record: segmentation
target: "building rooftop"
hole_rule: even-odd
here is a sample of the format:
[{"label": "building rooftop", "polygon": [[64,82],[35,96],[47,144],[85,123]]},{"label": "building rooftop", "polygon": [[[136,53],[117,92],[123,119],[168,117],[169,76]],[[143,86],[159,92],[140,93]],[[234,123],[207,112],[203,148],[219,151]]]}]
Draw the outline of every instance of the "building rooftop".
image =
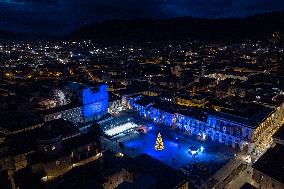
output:
[{"label": "building rooftop", "polygon": [[125,157],[120,157],[116,156],[114,152],[109,150],[104,152],[102,156],[101,161],[93,161],[81,166],[77,167],[74,168],[65,174],[58,178],[59,179],[61,180],[61,188],[79,188],[81,185],[82,181],[87,182],[93,182],[97,183],[98,186],[102,184],[107,181],[107,177],[121,170],[123,164],[130,161],[129,157],[123,156]]},{"label": "building rooftop", "polygon": [[246,183],[242,185],[240,189],[258,189],[252,185],[248,183]]},{"label": "building rooftop", "polygon": [[121,98],[113,93],[112,92],[108,92],[109,102],[118,101],[116,100],[121,100]]},{"label": "building rooftop", "polygon": [[[9,146],[10,150],[9,150],[8,154],[13,155],[18,155],[20,154],[29,152],[37,149],[37,144],[36,140],[37,138],[46,139],[55,137],[59,135],[60,135],[64,138],[70,136],[79,132],[78,128],[74,127],[72,123],[68,121],[63,120],[59,119],[61,120],[56,120],[43,124],[42,126],[29,131],[18,133],[7,137],[7,144],[5,145]],[[51,123],[51,127],[52,128],[46,130],[46,129]],[[47,132],[47,130],[51,130],[51,132]]]},{"label": "building rooftop", "polygon": [[76,82],[67,82],[69,83],[65,86],[68,88],[70,88],[74,90],[78,90],[81,89],[86,88],[89,86],[87,85],[82,83]]},{"label": "building rooftop", "polygon": [[29,161],[35,162],[39,162],[41,161],[46,162],[50,162],[55,160],[59,158],[60,157],[66,156],[70,154],[72,150],[77,149],[75,148],[81,147],[88,144],[95,142],[98,144],[98,148],[100,148],[100,143],[97,131],[95,130],[84,133],[72,137],[62,141],[62,147],[61,151],[57,154],[48,156],[45,156],[37,152],[30,155],[29,157]]},{"label": "building rooftop", "polygon": [[136,166],[143,170],[156,179],[159,184],[158,184],[157,188],[162,189],[168,189],[177,188],[188,181],[187,177],[185,175],[178,171],[174,169],[146,154],[142,154],[134,158],[134,159]]},{"label": "building rooftop", "polygon": [[12,132],[19,130],[21,130],[35,125],[39,124],[43,122],[43,120],[37,116],[33,115],[34,114],[29,114],[25,112],[13,111],[5,112],[1,111],[0,114],[1,119],[0,120],[0,127],[9,131]]},{"label": "building rooftop", "polygon": [[77,186],[78,187],[82,181],[87,182],[95,182],[99,186],[107,181],[108,177],[124,169],[125,169],[134,175],[134,183],[122,183],[119,187],[120,189],[141,188],[152,188],[163,189],[170,189],[178,187],[186,182],[187,182],[187,177],[178,171],[173,169],[159,161],[146,154],[142,154],[135,158],[131,158],[126,155],[121,156],[110,150],[104,151],[100,161],[93,161],[84,165],[74,168],[62,176],[57,179],[61,179],[61,187],[64,188]]},{"label": "building rooftop", "polygon": [[190,107],[178,105],[170,103],[166,103],[162,102],[163,103],[156,103],[151,107],[153,107],[166,112],[169,113],[173,114],[175,113],[179,114],[196,119],[197,120],[205,122],[207,118],[207,114],[206,109],[195,107]]},{"label": "building rooftop", "polygon": [[[67,140],[64,140],[62,144],[62,145],[64,149],[65,150],[69,151],[76,148],[93,142],[100,143],[99,139],[100,139],[98,135],[99,134],[98,131],[89,131],[89,132],[78,135]],[[96,125],[96,126],[100,127],[97,125]]]},{"label": "building rooftop", "polygon": [[80,107],[80,104],[76,102],[73,102],[62,106],[58,106],[53,108],[46,109],[39,112],[39,114],[44,115],[52,114],[55,113],[67,110],[78,107]]},{"label": "building rooftop", "polygon": [[276,180],[281,183],[284,183],[284,173],[283,175],[284,169],[284,146],[280,144],[276,144],[274,147],[267,150],[252,166],[253,168],[266,175],[267,175],[275,180]]},{"label": "building rooftop", "polygon": [[225,119],[229,120],[233,122],[242,124],[252,128],[254,128],[271,114],[274,110],[273,108],[265,106],[258,104],[240,104],[242,105],[237,105],[231,109],[222,108],[221,111],[210,111],[210,115],[223,119]]},{"label": "building rooftop", "polygon": [[248,127],[254,128],[258,125],[271,114],[274,110],[274,108],[268,106],[264,106],[259,104],[232,104],[234,105],[221,104],[221,111],[210,110],[205,108],[194,107],[190,107],[178,105],[168,102],[163,101],[158,97],[142,96],[140,99],[135,101],[135,103],[141,106],[145,107],[152,103],[151,107],[156,108],[165,112],[172,114],[177,113],[186,116],[205,122],[208,115],[222,119],[231,120],[229,121],[244,125]]},{"label": "building rooftop", "polygon": [[138,100],[134,103],[142,106],[145,107],[150,104],[152,103],[151,107],[155,108],[168,113],[173,114],[177,113],[182,115],[197,119],[197,120],[204,121],[207,119],[207,113],[205,109],[196,107],[190,107],[178,105],[174,104],[174,103],[162,101],[159,97],[155,97],[143,96]]},{"label": "building rooftop", "polygon": [[135,101],[135,104],[137,104],[141,106],[145,106],[144,107],[154,102],[156,98],[157,97],[154,97],[142,96],[140,99]]},{"label": "building rooftop", "polygon": [[284,140],[284,125],[282,125],[273,135],[272,137],[279,140]]},{"label": "building rooftop", "polygon": [[[41,183],[40,177],[37,176],[39,175],[34,175],[29,167],[28,167],[21,169],[15,172],[14,175],[14,181],[17,188],[27,189],[32,188],[42,189],[46,188],[46,187],[42,181]],[[41,176],[43,176],[42,174]]]},{"label": "building rooftop", "polygon": [[12,189],[12,187],[11,183],[9,179],[8,171],[7,170],[3,170],[1,171],[0,172],[0,183],[1,187],[4,186],[5,186],[5,189]]},{"label": "building rooftop", "polygon": [[150,189],[155,188],[155,187],[157,184],[157,180],[152,176],[148,174],[141,174],[137,178],[136,177],[132,183],[126,182],[121,183],[117,188],[118,189],[134,189],[132,188],[139,189]]},{"label": "building rooftop", "polygon": [[42,127],[38,129],[38,131],[36,135],[36,138],[42,140],[48,140],[61,136],[65,137],[69,135],[79,132],[78,128],[77,128],[69,121],[68,121],[61,119],[56,119],[58,120],[54,120],[47,122],[46,121]]},{"label": "building rooftop", "polygon": [[75,82],[68,82],[65,86],[67,89],[78,92],[78,91],[82,91],[81,90],[89,88],[94,91],[97,91],[101,86],[106,85],[106,83],[100,82],[87,82],[83,83]]},{"label": "building rooftop", "polygon": [[200,93],[201,94],[191,95],[181,94],[176,97],[179,98],[180,98],[188,100],[205,100],[205,95]]}]

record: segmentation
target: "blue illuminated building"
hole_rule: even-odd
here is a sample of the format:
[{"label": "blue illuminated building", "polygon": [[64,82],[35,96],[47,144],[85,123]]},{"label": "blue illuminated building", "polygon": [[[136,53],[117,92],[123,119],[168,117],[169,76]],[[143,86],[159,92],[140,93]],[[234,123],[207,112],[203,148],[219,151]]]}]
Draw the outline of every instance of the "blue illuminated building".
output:
[{"label": "blue illuminated building", "polygon": [[253,150],[255,145],[255,141],[260,140],[260,137],[265,130],[271,123],[272,118],[278,115],[283,115],[274,110],[269,107],[265,107],[260,105],[256,105],[250,104],[243,108],[246,112],[245,114],[237,112],[225,112],[196,107],[188,107],[177,105],[178,104],[162,101],[159,97],[137,96],[129,99],[129,104],[130,108],[137,112],[140,116],[164,127],[178,129],[190,135],[194,135],[203,140],[210,139],[241,150],[247,147],[247,150],[250,154]]},{"label": "blue illuminated building", "polygon": [[160,107],[156,105],[155,105],[151,107],[150,108],[150,117],[154,122],[155,123],[162,124],[168,126],[173,126],[175,121],[175,119],[174,114],[166,111]]},{"label": "blue illuminated building", "polygon": [[103,84],[105,85],[101,85],[97,88],[87,88],[83,89],[82,94],[82,101],[83,105],[82,112],[83,117],[88,120],[97,119],[98,119],[106,114],[108,109],[108,100],[107,85]]},{"label": "blue illuminated building", "polygon": [[80,105],[81,103],[82,109],[82,117],[85,122],[99,119],[103,116],[107,114],[108,108],[108,98],[107,85],[105,84],[99,84],[95,87],[91,87],[87,85],[73,82],[68,84],[68,88],[75,92],[76,92]]}]

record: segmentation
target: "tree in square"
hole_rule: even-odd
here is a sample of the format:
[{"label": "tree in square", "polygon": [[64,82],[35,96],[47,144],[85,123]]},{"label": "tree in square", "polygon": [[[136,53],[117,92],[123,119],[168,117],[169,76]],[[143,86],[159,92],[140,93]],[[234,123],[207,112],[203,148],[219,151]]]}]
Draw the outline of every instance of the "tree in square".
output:
[{"label": "tree in square", "polygon": [[159,131],[156,141],[155,149],[159,151],[164,149],[164,147],[162,137]]}]

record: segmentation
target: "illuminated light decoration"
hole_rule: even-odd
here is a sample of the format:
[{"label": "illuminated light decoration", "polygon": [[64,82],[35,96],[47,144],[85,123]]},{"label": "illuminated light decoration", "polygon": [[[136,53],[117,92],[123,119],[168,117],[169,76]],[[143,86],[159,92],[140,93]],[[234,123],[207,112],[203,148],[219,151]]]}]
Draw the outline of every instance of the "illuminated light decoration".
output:
[{"label": "illuminated light decoration", "polygon": [[58,119],[62,118],[62,114],[56,114],[58,115],[54,115],[53,119]]},{"label": "illuminated light decoration", "polygon": [[101,113],[107,112],[108,108],[108,100],[107,85],[101,85],[98,90],[99,91],[92,91],[92,89],[91,88],[87,88],[83,89],[82,94],[82,101],[83,105],[82,114],[84,117],[93,117]]},{"label": "illuminated light decoration", "polygon": [[206,135],[207,134],[203,133],[202,138],[203,139],[205,140],[206,139]]},{"label": "illuminated light decoration", "polygon": [[189,153],[190,151],[191,155],[196,155],[199,149],[195,146],[190,146],[189,149]]},{"label": "illuminated light decoration", "polygon": [[190,150],[191,154],[194,155],[198,152],[194,150]]},{"label": "illuminated light decoration", "polygon": [[157,151],[160,151],[164,149],[164,147],[161,134],[160,133],[159,131],[157,138],[155,148]]},{"label": "illuminated light decoration", "polygon": [[137,124],[129,122],[126,123],[121,125],[110,129],[105,131],[105,134],[109,136],[113,136],[117,135],[126,131],[134,128],[137,127]]},{"label": "illuminated light decoration", "polygon": [[185,125],[184,127],[186,131],[190,131],[190,126],[189,125]]},{"label": "illuminated light decoration", "polygon": [[92,117],[99,113],[101,113],[107,111],[108,107],[108,101],[106,100],[102,101],[89,104],[83,106],[82,113],[84,117]]},{"label": "illuminated light decoration", "polygon": [[103,155],[103,153],[99,152],[101,153],[96,154],[95,157],[98,158],[102,157]]},{"label": "illuminated light decoration", "polygon": [[[228,140],[228,146],[235,148],[242,148],[242,143],[244,144],[248,138],[244,138],[241,136],[253,136],[252,142],[256,142],[258,136],[262,132],[261,129],[265,129],[265,125],[262,124],[261,126],[254,130],[249,129],[245,129],[247,126],[240,123],[235,123],[231,120],[226,118],[222,118],[222,114],[218,113],[210,114],[202,113],[202,117],[194,118],[189,115],[185,116],[178,113],[169,113],[157,108],[156,109],[156,105],[144,107],[146,106],[137,105],[134,101],[133,103],[137,108],[135,111],[142,117],[146,117],[150,120],[156,124],[160,124],[166,129],[168,125],[171,125],[173,130],[177,128],[191,135],[197,136],[198,139],[204,141],[208,139],[211,139],[217,142],[227,142],[227,137],[234,136],[235,139],[233,141],[232,139]],[[199,152],[198,151],[193,151],[194,154]],[[266,119],[270,122],[272,120]],[[271,115],[272,119],[274,114]],[[250,150],[254,150],[249,148]]]},{"label": "illuminated light decoration", "polygon": [[44,182],[47,182],[48,180],[48,176],[45,176],[40,179]]},{"label": "illuminated light decoration", "polygon": [[192,145],[189,149],[189,153],[190,151],[191,155],[196,155],[199,151],[201,154],[204,150],[204,148],[202,145],[199,150],[197,147],[193,146]]},{"label": "illuminated light decoration", "polygon": [[120,152],[116,154],[116,157],[124,157],[124,154]]},{"label": "illuminated light decoration", "polygon": [[70,99],[66,97],[65,93],[62,91],[58,89],[57,89],[53,91],[53,95],[55,100],[56,100],[57,104],[61,106],[70,103]]}]

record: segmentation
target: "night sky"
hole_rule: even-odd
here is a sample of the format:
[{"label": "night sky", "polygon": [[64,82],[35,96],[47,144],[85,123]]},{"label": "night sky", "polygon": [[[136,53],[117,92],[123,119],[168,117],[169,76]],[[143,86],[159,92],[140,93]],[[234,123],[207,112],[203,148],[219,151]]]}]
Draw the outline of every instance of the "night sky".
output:
[{"label": "night sky", "polygon": [[168,18],[173,17],[188,16],[212,18],[235,17],[241,17],[254,14],[273,11],[284,10],[284,0],[0,0],[0,28],[5,29],[24,32],[32,32],[56,34],[66,33],[86,24],[108,20],[115,19],[153,18]]}]

